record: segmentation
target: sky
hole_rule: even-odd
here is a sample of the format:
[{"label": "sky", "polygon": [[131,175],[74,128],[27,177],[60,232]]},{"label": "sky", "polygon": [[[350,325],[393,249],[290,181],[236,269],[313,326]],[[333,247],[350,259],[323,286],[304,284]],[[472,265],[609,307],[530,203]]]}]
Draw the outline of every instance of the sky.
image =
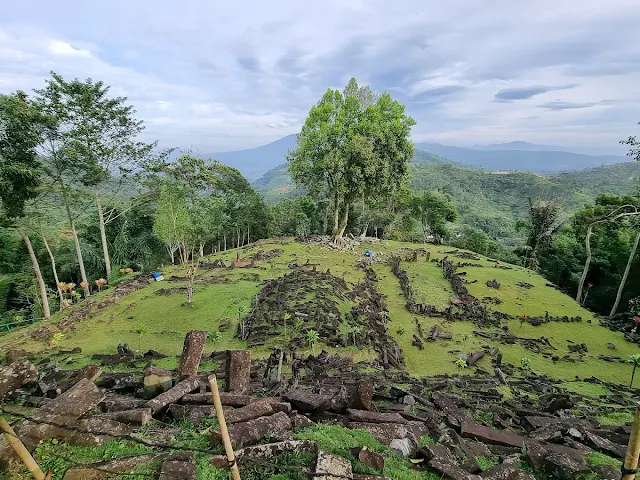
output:
[{"label": "sky", "polygon": [[57,0],[5,1],[0,18],[0,93],[41,88],[52,70],[68,78],[103,80],[115,95],[126,96],[146,125],[145,139],[158,140],[162,146],[194,147],[209,152],[251,148],[299,131],[310,108],[328,88],[343,88],[351,76],[379,91],[389,91],[417,121],[412,134],[413,140],[465,145],[526,141],[542,144],[594,148],[623,152],[617,141],[640,132],[640,2],[633,0],[448,0],[327,0],[317,1],[283,0],[185,1],[112,0],[108,2]]}]

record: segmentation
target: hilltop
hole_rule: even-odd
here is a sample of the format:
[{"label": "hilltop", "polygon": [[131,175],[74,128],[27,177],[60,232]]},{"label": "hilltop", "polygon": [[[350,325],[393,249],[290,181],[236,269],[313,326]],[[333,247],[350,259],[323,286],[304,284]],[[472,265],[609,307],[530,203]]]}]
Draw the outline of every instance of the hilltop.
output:
[{"label": "hilltop", "polygon": [[[628,364],[603,361],[601,356],[626,356],[639,350],[618,334],[601,327],[593,315],[534,273],[524,268],[500,263],[469,252],[453,251],[450,247],[377,241],[340,252],[317,242],[302,242],[289,239],[263,241],[209,258],[198,271],[193,307],[185,306],[185,271],[176,265],[161,270],[166,280],[154,283],[146,276],[133,278],[57,316],[54,320],[2,337],[3,350],[23,349],[33,352],[46,351],[49,340],[56,331],[65,334],[58,346],[65,349],[80,347],[83,353],[73,361],[84,365],[94,353],[114,352],[119,344],[127,343],[131,348],[152,349],[172,355],[180,352],[185,332],[196,328],[218,333],[210,345],[211,350],[251,347],[256,356],[267,356],[271,347],[281,345],[310,353],[303,333],[314,328],[320,335],[315,349],[355,354],[356,359],[374,361],[398,347],[402,353],[397,358],[411,375],[419,376],[458,372],[455,362],[461,355],[493,347],[502,351],[504,361],[518,366],[524,356],[530,359],[533,370],[567,380],[592,376],[619,383],[627,382],[630,372]],[[443,275],[443,257],[457,265],[455,281]],[[429,342],[429,334],[436,325],[453,338]],[[375,253],[375,261],[369,266],[364,253],[368,248]],[[457,290],[462,286],[475,299],[472,303]],[[585,352],[572,353],[571,346],[586,344]],[[390,258],[402,258],[394,275]],[[423,342],[424,351],[414,345],[416,334]],[[406,272],[407,284],[402,287],[401,270]],[[489,360],[477,362],[480,368],[488,368]],[[381,311],[388,311],[388,318],[380,318]],[[291,316],[285,328],[284,314]],[[135,333],[141,325],[146,333]],[[606,345],[610,343],[616,346],[614,352]],[[359,332],[353,340],[353,328]]]}]

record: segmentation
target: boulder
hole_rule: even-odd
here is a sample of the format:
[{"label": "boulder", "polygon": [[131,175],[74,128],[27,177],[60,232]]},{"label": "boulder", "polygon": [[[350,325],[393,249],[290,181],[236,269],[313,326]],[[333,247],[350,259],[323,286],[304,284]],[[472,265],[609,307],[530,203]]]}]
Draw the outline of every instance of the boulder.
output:
[{"label": "boulder", "polygon": [[178,372],[180,380],[193,375],[197,375],[204,347],[208,334],[206,331],[193,330],[188,332],[185,338]]},{"label": "boulder", "polygon": [[353,476],[351,463],[345,458],[319,451],[315,471],[316,475],[312,476],[312,480],[337,480],[352,479]]},{"label": "boulder", "polygon": [[613,442],[605,438],[599,436],[589,431],[585,431],[586,443],[596,450],[611,456],[622,459],[625,458],[627,447]]},{"label": "boulder", "polygon": [[[234,445],[245,444],[253,444],[258,442],[268,434],[273,434],[279,432],[290,431],[292,428],[292,423],[288,416],[282,412],[278,412],[273,415],[258,418],[244,422],[234,424],[229,427],[229,434]],[[215,432],[211,435],[215,443],[220,443],[220,438],[219,433]]]},{"label": "boulder", "polygon": [[305,451],[310,452],[316,452],[318,447],[314,441],[308,440],[294,440],[258,445],[246,447],[235,452],[235,456],[238,464],[258,462],[269,460],[284,453]]},{"label": "boulder", "polygon": [[364,410],[348,409],[347,414],[350,420],[354,422],[381,423],[389,423],[404,424],[408,423],[406,419],[402,417],[399,413],[383,413]]},{"label": "boulder", "polygon": [[381,423],[383,424],[366,423],[350,422],[347,426],[351,429],[361,429],[369,431],[373,437],[385,445],[389,445],[393,439],[400,439],[413,436],[413,434],[407,425],[395,424],[389,424]]},{"label": "boulder", "polygon": [[516,465],[509,463],[503,463],[493,467],[479,474],[484,480],[515,480],[519,470]]},{"label": "boulder", "polygon": [[294,414],[291,418],[293,425],[294,428],[304,428],[316,425],[316,423],[312,421],[312,420],[305,416],[300,414]]},{"label": "boulder", "polygon": [[251,350],[227,350],[225,391],[238,394],[246,394],[249,390],[251,362]]},{"label": "boulder", "polygon": [[373,402],[374,384],[371,379],[364,379],[359,382],[356,389],[350,405],[352,408],[364,410],[373,410]]},{"label": "boulder", "polygon": [[306,413],[312,413],[321,411],[327,408],[332,398],[332,395],[308,393],[298,390],[291,390],[285,395],[285,399],[291,404],[293,408]]},{"label": "boulder", "polygon": [[406,458],[410,457],[414,451],[414,444],[410,439],[406,438],[399,439],[393,439],[388,446],[402,456]]},{"label": "boulder", "polygon": [[540,397],[540,406],[542,411],[550,413],[554,413],[559,410],[564,409],[570,409],[574,407],[575,403],[568,394],[558,393],[551,393]]},{"label": "boulder", "polygon": [[384,468],[384,457],[374,452],[365,446],[366,447],[359,447],[349,448],[350,452],[354,457],[358,459],[364,464],[380,472],[382,472]]},{"label": "boulder", "polygon": [[[72,430],[64,429],[59,426],[74,425],[79,418],[104,399],[105,394],[87,379],[83,379],[66,392],[34,411],[30,420],[19,421],[14,427],[15,432],[20,438],[27,449],[32,450],[42,441],[52,438],[67,436]],[[4,437],[0,437],[0,462],[12,457],[12,451]]]},{"label": "boulder", "polygon": [[197,480],[197,471],[194,457],[189,454],[177,454],[168,456],[163,462],[160,474],[157,480]]},{"label": "boulder", "polygon": [[509,430],[499,430],[473,422],[462,422],[461,427],[461,436],[464,438],[470,438],[478,440],[485,443],[496,445],[500,445],[512,447],[521,447],[524,443],[525,439],[519,435]]},{"label": "boulder", "polygon": [[27,360],[17,360],[0,371],[0,400],[1,400],[7,397],[17,389],[30,382],[35,382],[38,378],[38,372],[34,365]]},{"label": "boulder", "polygon": [[437,460],[433,460],[429,462],[429,466],[441,474],[443,478],[446,478],[452,480],[481,480],[482,477],[474,474],[471,474],[456,465],[452,463],[442,463]]}]

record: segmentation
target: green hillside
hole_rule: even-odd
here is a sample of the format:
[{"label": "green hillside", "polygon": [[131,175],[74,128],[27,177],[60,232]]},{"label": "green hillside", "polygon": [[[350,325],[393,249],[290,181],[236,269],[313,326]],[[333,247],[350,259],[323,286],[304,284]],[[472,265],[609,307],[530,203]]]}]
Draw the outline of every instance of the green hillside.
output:
[{"label": "green hillside", "polygon": [[[485,170],[465,168],[442,159],[441,163],[417,161],[412,164],[409,187],[416,190],[428,190],[439,189],[449,193],[455,198],[460,217],[459,223],[482,229],[494,237],[511,244],[516,221],[526,215],[528,197],[558,200],[563,207],[567,217],[576,210],[591,202],[601,193],[631,194],[637,186],[640,175],[640,163],[631,162],[549,176],[524,172],[503,174],[489,172]],[[294,196],[298,193],[291,183],[285,164],[272,170],[253,184],[255,189],[263,195],[268,202],[275,202],[280,198]]]},{"label": "green hillside", "polygon": [[[400,348],[403,367],[413,375],[422,376],[460,371],[455,362],[463,355],[498,347],[506,363],[519,367],[523,358],[529,359],[532,370],[561,379],[596,377],[621,384],[628,381],[631,368],[627,363],[607,362],[598,357],[605,355],[626,358],[640,350],[618,334],[598,325],[598,320],[564,294],[547,285],[545,279],[522,267],[504,265],[480,256],[453,251],[450,247],[386,242],[366,243],[339,252],[325,243],[267,240],[211,258],[225,260],[226,268],[200,268],[197,273],[193,307],[185,306],[185,269],[176,266],[163,269],[165,281],[157,282],[138,276],[97,295],[50,320],[0,338],[3,351],[22,349],[36,353],[81,346],[83,353],[75,356],[70,368],[91,362],[92,353],[114,353],[118,344],[126,343],[134,350],[152,349],[171,355],[180,353],[185,333],[196,328],[212,333],[207,351],[251,346],[255,356],[267,356],[271,347],[285,345],[300,352],[313,349],[306,340],[309,329],[319,333],[316,352],[322,348],[347,354],[353,352],[356,360],[380,361],[382,351],[393,352],[396,345]],[[392,256],[400,256],[399,271],[406,273],[414,304],[432,305],[430,314],[411,313],[407,306],[407,295],[392,268]],[[440,262],[445,256],[457,266],[458,281],[445,278]],[[428,340],[434,326],[453,337]],[[476,366],[491,371],[489,356],[479,361]],[[374,262],[369,266],[364,255],[366,248],[374,252]],[[58,345],[50,344],[54,333],[64,333]],[[451,299],[464,298],[463,306],[451,306]],[[413,345],[415,335],[422,339],[423,349]],[[460,297],[461,284],[472,297]],[[171,366],[177,359],[168,357],[163,365]],[[496,289],[486,284],[495,279],[500,286]],[[244,331],[245,340],[235,335]],[[238,258],[236,268],[228,268]]]}]

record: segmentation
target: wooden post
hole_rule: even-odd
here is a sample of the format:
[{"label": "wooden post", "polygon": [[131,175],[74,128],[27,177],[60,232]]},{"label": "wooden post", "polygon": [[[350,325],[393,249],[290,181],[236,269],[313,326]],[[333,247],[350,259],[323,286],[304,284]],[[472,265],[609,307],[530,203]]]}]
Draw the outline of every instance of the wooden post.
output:
[{"label": "wooden post", "polygon": [[632,429],[623,466],[621,480],[634,480],[636,477],[636,471],[638,466],[638,462],[640,454],[640,402],[637,402]]},{"label": "wooden post", "polygon": [[4,418],[0,417],[0,429],[7,441],[34,477],[37,480],[45,480],[45,475],[27,449]]},{"label": "wooden post", "polygon": [[224,446],[228,461],[230,465],[233,480],[241,480],[235,456],[227,428],[225,420],[219,392],[217,384],[217,379],[215,375],[212,375],[208,377],[213,397],[213,401],[217,417]]}]

